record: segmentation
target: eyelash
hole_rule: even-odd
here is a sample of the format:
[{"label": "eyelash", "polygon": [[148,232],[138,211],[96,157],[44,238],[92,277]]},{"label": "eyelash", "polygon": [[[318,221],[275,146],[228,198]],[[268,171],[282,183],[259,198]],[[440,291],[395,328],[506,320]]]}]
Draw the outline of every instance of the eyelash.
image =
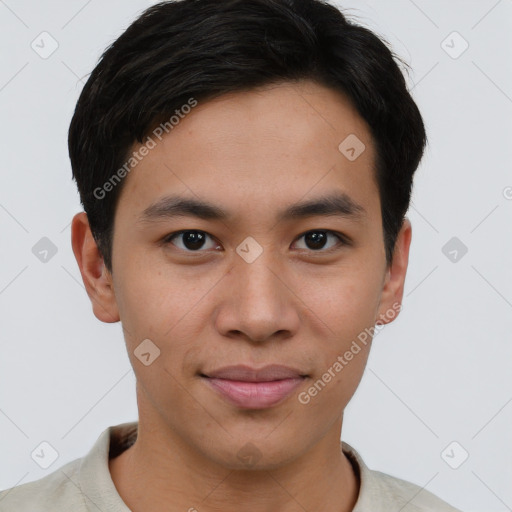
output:
[{"label": "eyelash", "polygon": [[[343,234],[332,230],[318,229],[313,229],[305,232],[298,236],[296,240],[298,240],[310,233],[320,233],[318,232],[334,235],[338,240],[338,244],[325,250],[322,248],[317,250],[309,249],[304,249],[309,252],[314,253],[325,253],[327,254],[339,249],[344,246],[348,246],[352,244],[349,238]],[[172,233],[171,233],[162,239],[162,244],[166,245],[172,243],[172,239],[186,233],[201,233],[206,235],[212,239],[215,240],[213,236],[204,231],[191,229],[186,230],[182,230]],[[177,248],[179,250],[188,253],[198,253],[207,252],[207,251],[199,249],[195,251],[185,249]]]}]

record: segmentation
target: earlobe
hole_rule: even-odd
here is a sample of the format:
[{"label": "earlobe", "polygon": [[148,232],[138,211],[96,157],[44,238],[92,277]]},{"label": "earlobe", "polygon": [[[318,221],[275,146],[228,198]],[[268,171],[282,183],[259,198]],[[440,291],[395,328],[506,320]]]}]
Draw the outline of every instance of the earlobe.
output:
[{"label": "earlobe", "polygon": [[85,212],[80,212],[73,217],[71,228],[71,234],[72,248],[80,270],[86,291],[91,301],[94,315],[100,320],[107,323],[113,323],[120,320],[114,290],[111,274],[106,268],[99,250],[90,228],[87,216]]},{"label": "earlobe", "polygon": [[402,226],[397,237],[393,257],[391,264],[387,267],[381,297],[376,323],[383,324],[389,323],[395,319],[399,312],[401,306],[408,263],[410,245],[412,237],[412,227],[409,218],[405,217]]}]

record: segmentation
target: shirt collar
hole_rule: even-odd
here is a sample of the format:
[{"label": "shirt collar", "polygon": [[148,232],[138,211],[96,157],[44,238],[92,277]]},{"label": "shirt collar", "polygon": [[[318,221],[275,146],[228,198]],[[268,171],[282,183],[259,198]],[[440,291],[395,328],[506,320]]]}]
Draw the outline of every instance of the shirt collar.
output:
[{"label": "shirt collar", "polygon": [[[138,421],[111,426],[104,430],[90,451],[82,460],[80,467],[80,486],[89,511],[94,512],[101,510],[105,512],[131,512],[119,495],[111,477],[108,464],[109,458],[114,458],[127,449],[134,443],[137,437]],[[364,512],[370,509],[372,504],[371,498],[373,477],[372,471],[366,466],[359,453],[350,445],[342,440],[341,444],[343,453],[347,456],[353,467],[360,484],[358,498],[352,512]]]}]

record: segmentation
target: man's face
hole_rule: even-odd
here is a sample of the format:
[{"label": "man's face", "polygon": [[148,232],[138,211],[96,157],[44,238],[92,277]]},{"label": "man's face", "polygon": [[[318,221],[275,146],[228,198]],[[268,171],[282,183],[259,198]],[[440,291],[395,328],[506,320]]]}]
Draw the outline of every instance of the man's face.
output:
[{"label": "man's face", "polygon": [[[359,351],[337,371],[332,367],[353,345],[354,340],[390,309],[397,296],[384,291],[389,275],[385,257],[379,195],[374,172],[374,148],[367,126],[343,95],[311,82],[272,86],[256,91],[231,94],[197,106],[128,174],[116,210],[113,245],[113,284],[115,308],[122,322],[129,355],[136,376],[140,421],[180,439],[214,462],[233,468],[245,465],[238,451],[250,442],[263,466],[271,467],[299,456],[341,426],[342,413],[360,382],[371,344],[358,341]],[[268,399],[257,394],[243,399],[244,386],[234,387],[234,400],[221,393],[205,375],[232,364],[258,368],[272,364],[287,365],[304,375],[284,397],[270,389]],[[144,216],[145,210],[168,195],[208,203],[227,213],[225,218],[201,218],[193,214]],[[318,212],[279,218],[281,212],[307,202],[316,202],[333,195],[344,196],[360,209],[323,215]],[[367,148],[354,160],[350,147],[341,152],[338,145],[353,133]],[[150,354],[157,346],[161,354],[147,367],[134,353],[144,339]],[[331,378],[311,393],[307,392],[331,367]]]}]

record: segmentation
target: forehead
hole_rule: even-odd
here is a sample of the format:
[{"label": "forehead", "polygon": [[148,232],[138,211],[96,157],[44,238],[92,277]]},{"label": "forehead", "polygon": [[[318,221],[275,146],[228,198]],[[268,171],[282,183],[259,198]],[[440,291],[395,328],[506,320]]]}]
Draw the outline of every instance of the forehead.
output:
[{"label": "forehead", "polygon": [[[374,170],[374,147],[367,125],[344,95],[318,84],[306,81],[298,83],[283,83],[242,92],[230,93],[205,103],[200,102],[186,114],[182,114],[169,132],[159,137],[149,134],[153,146],[127,176],[119,202],[119,210],[129,204],[129,213],[133,218],[138,217],[156,200],[170,193],[205,199],[212,203],[225,205],[228,211],[259,212],[260,217],[266,212],[282,211],[282,205],[325,194],[333,190],[345,193],[355,202],[363,205],[370,212],[379,208],[378,193]],[[132,150],[139,151],[142,145],[135,145]]]}]

